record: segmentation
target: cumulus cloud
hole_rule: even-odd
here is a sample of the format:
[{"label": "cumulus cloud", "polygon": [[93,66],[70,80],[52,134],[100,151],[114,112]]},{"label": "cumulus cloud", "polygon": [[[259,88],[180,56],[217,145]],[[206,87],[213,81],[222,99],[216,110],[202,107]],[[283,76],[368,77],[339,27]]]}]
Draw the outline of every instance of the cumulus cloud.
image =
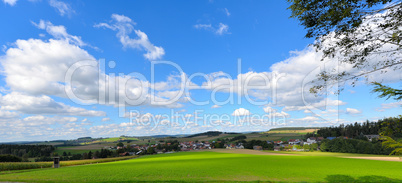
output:
[{"label": "cumulus cloud", "polygon": [[55,0],[50,0],[49,3],[49,5],[56,9],[61,16],[68,15],[66,16],[70,16],[73,12],[74,14],[74,11],[69,4],[66,3],[61,1]]},{"label": "cumulus cloud", "polygon": [[351,108],[347,108],[346,111],[348,114],[358,114],[363,113],[357,109]]},{"label": "cumulus cloud", "polygon": [[[8,48],[5,55],[0,58],[3,71],[7,85],[11,90],[24,93],[35,96],[40,95],[56,96],[73,99],[78,102],[87,103],[98,103],[117,106],[126,105],[139,105],[162,106],[175,108],[183,106],[177,102],[184,102],[187,100],[171,101],[169,97],[173,97],[174,92],[169,92],[166,90],[173,90],[182,86],[181,76],[175,77],[169,77],[167,81],[158,82],[154,85],[163,86],[157,89],[154,95],[150,95],[150,90],[153,86],[149,82],[134,76],[110,76],[106,74],[98,69],[99,62],[85,50],[62,38],[60,39],[50,39],[46,41],[38,39],[18,40],[14,43],[15,47]],[[109,86],[115,86],[119,84],[119,88],[114,90],[115,96],[109,94],[110,90]],[[66,94],[66,89],[71,87],[74,98]],[[70,79],[66,73],[73,68],[77,68],[72,74]],[[45,22],[37,24],[41,27],[48,27]],[[109,97],[103,98],[99,97],[99,93]],[[85,65],[90,61],[92,65]]]},{"label": "cumulus cloud", "polygon": [[[130,19],[130,18],[123,15],[112,14],[111,19],[112,17],[111,23],[101,23],[95,24],[95,27],[102,27],[117,31],[116,35],[123,46],[135,49],[141,50],[145,50],[147,52],[143,56],[149,60],[156,60],[162,58],[165,53],[164,48],[156,46],[151,43],[148,37],[145,33],[140,30],[134,28],[135,22]],[[129,35],[133,32],[136,34],[137,38],[132,38],[131,39]]]},{"label": "cumulus cloud", "polygon": [[238,108],[240,109],[236,109],[232,114],[232,116],[249,116],[251,114],[249,110],[242,108]]},{"label": "cumulus cloud", "polygon": [[30,96],[15,92],[5,95],[0,95],[1,110],[18,111],[27,114],[53,114],[62,115],[85,116],[105,116],[106,114],[105,112],[101,111],[87,110],[83,108],[69,106],[62,103],[54,101],[53,99],[49,97],[44,95],[36,97],[34,96]]},{"label": "cumulus cloud", "polygon": [[0,110],[0,120],[5,119],[7,119],[19,117],[19,114],[16,112],[8,111],[4,110]]},{"label": "cumulus cloud", "polygon": [[[30,39],[28,40],[17,40],[15,43],[15,47],[9,48],[4,56],[0,58],[1,63],[6,82],[12,91],[20,91],[35,95],[46,95],[65,96],[65,87],[64,83],[67,70],[75,63],[79,61],[90,60],[95,60],[95,58],[82,49],[63,40],[54,40],[44,41],[36,39]],[[75,73],[74,80],[82,87],[96,81],[97,73],[89,68],[84,67]]]},{"label": "cumulus cloud", "polygon": [[61,116],[50,117],[41,115],[37,115],[35,116],[30,116],[22,119],[22,120],[24,123],[24,125],[31,126],[52,125],[55,124],[63,124],[71,122],[76,122],[78,119],[75,117],[59,117]]}]

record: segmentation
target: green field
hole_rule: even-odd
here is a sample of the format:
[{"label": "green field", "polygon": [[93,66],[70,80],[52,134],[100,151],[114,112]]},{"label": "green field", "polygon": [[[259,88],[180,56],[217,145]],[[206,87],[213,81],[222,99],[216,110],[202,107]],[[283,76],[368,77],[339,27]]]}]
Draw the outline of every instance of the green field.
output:
[{"label": "green field", "polygon": [[100,143],[107,143],[123,141],[127,141],[128,140],[133,141],[137,141],[140,139],[133,137],[113,137],[109,138],[105,138],[96,140],[89,142],[81,143],[81,145],[95,144]]},{"label": "green field", "polygon": [[142,181],[188,181],[192,182],[219,181],[271,181],[294,182],[402,182],[402,162],[397,162],[354,159],[319,155],[315,156],[292,155],[294,156],[235,154],[212,152],[181,152],[179,153],[145,156],[135,159],[116,162],[68,167],[64,167],[57,169],[37,169],[16,173],[0,174],[0,181],[27,181],[50,182],[119,182]]},{"label": "green field", "polygon": [[[4,162],[0,162],[0,174],[9,173],[11,172],[9,171],[20,171],[26,169],[27,169],[48,168],[53,166],[53,162]],[[88,164],[97,163],[95,164],[100,163],[116,161],[125,160],[135,158],[138,156],[125,156],[123,157],[108,158],[96,159],[76,160],[68,161],[61,161],[60,164],[62,166],[72,166]]]},{"label": "green field", "polygon": [[[91,151],[91,149],[80,149],[76,148],[81,146],[79,146],[59,146],[61,147],[56,147],[58,148],[54,151],[60,155],[64,152],[68,153],[70,152],[72,154],[82,154],[82,153]],[[92,151],[94,151],[93,149]]]}]

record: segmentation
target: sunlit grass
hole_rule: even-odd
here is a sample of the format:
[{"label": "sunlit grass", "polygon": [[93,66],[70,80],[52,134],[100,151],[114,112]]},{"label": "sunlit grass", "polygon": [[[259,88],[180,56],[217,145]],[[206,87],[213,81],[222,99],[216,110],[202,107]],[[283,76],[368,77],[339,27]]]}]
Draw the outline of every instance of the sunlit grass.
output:
[{"label": "sunlit grass", "polygon": [[179,152],[181,153],[155,155],[142,157],[135,159],[108,163],[69,167],[54,169],[37,170],[11,174],[0,175],[0,181],[28,181],[51,182],[119,182],[142,181],[198,181],[202,182],[209,181],[255,181],[259,180],[268,181],[284,181],[299,182],[304,181],[311,182],[330,181],[339,178],[343,180],[361,180],[374,178],[379,181],[385,182],[402,181],[402,163],[398,162],[379,161],[343,158],[327,156],[277,156],[263,155],[231,154],[212,152]]}]

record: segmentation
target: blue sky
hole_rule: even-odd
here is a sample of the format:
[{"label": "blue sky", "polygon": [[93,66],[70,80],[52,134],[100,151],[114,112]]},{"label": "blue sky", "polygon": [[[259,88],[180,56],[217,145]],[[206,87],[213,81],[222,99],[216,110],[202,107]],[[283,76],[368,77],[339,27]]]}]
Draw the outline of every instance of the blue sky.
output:
[{"label": "blue sky", "polygon": [[[347,84],[341,94],[315,97],[307,91],[310,86],[303,81],[309,81],[320,66],[321,54],[308,46],[315,40],[304,38],[305,31],[295,19],[291,19],[287,1],[115,1],[109,3],[100,1],[80,1],[36,0],[30,1],[4,0],[0,5],[1,45],[0,61],[2,70],[0,84],[0,140],[5,141],[67,139],[84,136],[101,137],[126,135],[187,134],[210,130],[233,131],[264,131],[274,127],[293,126],[325,126],[391,117],[400,114],[400,102],[380,99],[370,92],[371,88],[363,81],[353,88]],[[65,78],[68,69],[75,64],[82,64],[84,60],[106,66],[103,70],[90,67],[81,67],[70,81],[77,99],[73,99],[64,91],[68,83]],[[400,88],[401,73],[391,72],[383,75],[371,75],[368,81],[381,81]],[[138,97],[144,101],[135,104],[119,103],[118,97]],[[110,89],[100,88],[100,83],[113,88],[117,93],[110,98]],[[150,66],[160,61],[168,61],[163,64],[155,65],[154,75]],[[152,97],[171,103],[152,103]],[[129,80],[126,85],[116,82],[116,77],[120,81]],[[331,68],[333,61],[328,60],[326,67]],[[208,104],[197,104],[191,101],[203,101]],[[214,103],[214,99],[229,103]],[[103,100],[98,93],[106,93]],[[256,90],[253,86],[263,87]],[[178,90],[185,92],[177,95]],[[279,77],[274,81],[275,73]],[[150,81],[155,78],[155,85]]]}]

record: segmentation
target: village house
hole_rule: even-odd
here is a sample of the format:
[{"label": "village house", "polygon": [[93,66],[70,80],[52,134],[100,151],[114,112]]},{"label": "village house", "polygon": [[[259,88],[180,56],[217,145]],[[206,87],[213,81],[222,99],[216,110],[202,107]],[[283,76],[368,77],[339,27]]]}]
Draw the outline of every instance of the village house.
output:
[{"label": "village house", "polygon": [[309,145],[316,143],[317,143],[317,138],[315,137],[311,137],[307,138],[307,141],[303,143]]},{"label": "village house", "polygon": [[288,142],[288,144],[292,145],[299,144],[300,144],[300,139],[289,139]]},{"label": "village house", "polygon": [[370,142],[374,139],[378,139],[379,137],[379,135],[364,135]]},{"label": "village house", "polygon": [[239,149],[244,149],[244,146],[241,144],[238,145],[234,148]]}]

